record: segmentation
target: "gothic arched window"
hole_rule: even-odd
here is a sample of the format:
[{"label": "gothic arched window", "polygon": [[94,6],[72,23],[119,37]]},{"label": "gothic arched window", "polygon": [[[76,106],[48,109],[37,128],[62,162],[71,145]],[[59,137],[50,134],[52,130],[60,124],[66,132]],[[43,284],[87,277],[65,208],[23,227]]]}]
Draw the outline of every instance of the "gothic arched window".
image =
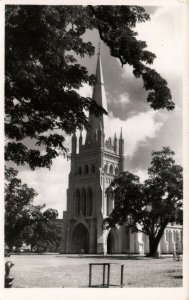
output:
[{"label": "gothic arched window", "polygon": [[86,164],[84,168],[84,174],[88,174],[89,172],[89,168],[87,164]]},{"label": "gothic arched window", "polygon": [[95,173],[95,165],[93,163],[91,166],[91,173]]},{"label": "gothic arched window", "polygon": [[80,166],[78,169],[78,174],[81,175],[82,173],[82,168]]},{"label": "gothic arched window", "polygon": [[119,170],[117,166],[115,170],[115,175],[118,176],[119,174]]},{"label": "gothic arched window", "polygon": [[82,194],[81,209],[83,215],[85,216],[86,214],[86,192],[84,188],[83,187]]},{"label": "gothic arched window", "polygon": [[87,216],[91,216],[92,214],[92,191],[90,187],[87,192]]},{"label": "gothic arched window", "polygon": [[106,163],[104,167],[104,172],[107,173],[108,167]]},{"label": "gothic arched window", "polygon": [[75,204],[75,215],[78,216],[79,216],[80,212],[81,198],[80,192],[78,189],[76,192],[76,197],[75,201],[76,199]]},{"label": "gothic arched window", "polygon": [[112,176],[113,174],[113,165],[110,165],[109,172]]}]

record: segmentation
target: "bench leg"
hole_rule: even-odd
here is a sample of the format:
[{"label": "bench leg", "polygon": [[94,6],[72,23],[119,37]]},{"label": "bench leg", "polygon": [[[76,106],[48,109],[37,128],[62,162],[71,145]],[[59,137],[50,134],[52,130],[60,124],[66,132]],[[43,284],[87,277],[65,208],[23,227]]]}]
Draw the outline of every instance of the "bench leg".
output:
[{"label": "bench leg", "polygon": [[123,277],[124,265],[121,265],[121,282],[120,286],[123,287]]},{"label": "bench leg", "polygon": [[91,277],[92,271],[91,273],[92,267],[93,266],[89,265],[89,287],[91,287]]}]

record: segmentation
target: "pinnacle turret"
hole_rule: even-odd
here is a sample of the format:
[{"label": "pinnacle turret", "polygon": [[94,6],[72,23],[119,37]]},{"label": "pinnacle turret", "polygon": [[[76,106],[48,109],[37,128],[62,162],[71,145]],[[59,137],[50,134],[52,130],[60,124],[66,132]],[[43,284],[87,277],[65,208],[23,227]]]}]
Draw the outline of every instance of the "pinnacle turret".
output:
[{"label": "pinnacle turret", "polygon": [[82,135],[82,131],[80,131],[79,144],[79,151],[81,151],[83,138]]},{"label": "pinnacle turret", "polygon": [[73,155],[76,154],[77,148],[77,139],[75,131],[72,136],[72,153]]}]

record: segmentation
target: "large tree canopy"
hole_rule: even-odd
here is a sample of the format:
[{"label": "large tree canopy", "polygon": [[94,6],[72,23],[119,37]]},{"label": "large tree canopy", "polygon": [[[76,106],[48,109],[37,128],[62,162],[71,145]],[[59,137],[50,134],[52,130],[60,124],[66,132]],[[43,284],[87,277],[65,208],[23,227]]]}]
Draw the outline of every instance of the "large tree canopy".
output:
[{"label": "large tree canopy", "polygon": [[144,22],[150,20],[149,16],[142,7],[134,6],[44,6],[6,5],[5,42],[5,132],[7,140],[5,159],[13,161],[19,165],[28,164],[33,170],[37,167],[50,167],[53,159],[62,153],[66,154],[67,150],[64,145],[64,134],[71,134],[77,129],[86,128],[89,124],[85,111],[88,110],[97,116],[105,112],[90,98],[81,97],[76,90],[80,88],[84,82],[91,85],[95,83],[95,76],[89,75],[87,69],[79,64],[76,59],[75,54],[82,57],[94,55],[94,46],[89,42],[84,42],[82,37],[86,30],[98,29],[100,37],[109,48],[112,56],[119,58],[122,65],[127,64],[133,66],[134,75],[143,79],[144,87],[148,92],[147,100],[153,109],[166,108],[170,110],[174,108],[174,104],[171,100],[171,95],[166,81],[153,69],[148,66],[153,63],[155,55],[146,50],[147,44],[143,41],[137,40],[137,33],[133,30],[137,22]]},{"label": "large tree canopy", "polygon": [[12,168],[6,168],[5,173],[5,242],[11,250],[13,246],[19,246],[23,243],[22,232],[26,226],[33,225],[40,223],[45,223],[58,217],[58,212],[53,209],[49,209],[42,211],[45,205],[33,205],[33,201],[37,194],[33,188],[29,188],[26,184],[22,184],[22,182],[17,176],[18,172]]},{"label": "large tree canopy", "polygon": [[130,219],[130,224],[133,230],[140,231],[146,234],[149,238],[150,251],[149,255],[152,256],[156,253],[158,245],[165,229],[168,224],[182,219],[181,212],[183,193],[183,186],[182,167],[175,164],[174,158],[174,152],[167,147],[163,147],[162,151],[157,151],[152,153],[152,160],[150,168],[148,170],[149,178],[142,184],[137,176],[128,172],[124,172],[114,179],[107,191],[107,193],[113,193],[115,198],[115,207],[111,214],[105,221],[105,227],[114,227],[118,224],[123,224]]},{"label": "large tree canopy", "polygon": [[51,248],[55,249],[57,253],[58,252],[60,247],[60,242],[62,238],[62,224],[55,222],[56,221],[52,219],[48,222],[44,221],[45,220],[40,220],[29,226],[25,227],[21,234],[23,240],[27,245],[31,245],[31,250],[32,252],[35,247],[37,252],[41,250],[42,248],[44,252],[45,251],[49,248]]}]

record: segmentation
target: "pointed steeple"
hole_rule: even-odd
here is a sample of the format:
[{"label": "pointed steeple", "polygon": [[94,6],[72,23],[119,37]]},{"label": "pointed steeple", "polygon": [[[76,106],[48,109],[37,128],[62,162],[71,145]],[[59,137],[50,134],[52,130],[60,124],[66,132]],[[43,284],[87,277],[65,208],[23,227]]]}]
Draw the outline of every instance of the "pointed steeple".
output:
[{"label": "pointed steeple", "polygon": [[[97,104],[101,106],[107,111],[107,103],[104,85],[104,82],[102,70],[102,66],[100,53],[100,49],[99,48],[98,59],[97,57],[96,76],[96,80],[97,80],[93,90],[93,94],[92,97],[97,103]],[[107,116],[103,115],[97,118],[93,115],[91,114],[89,117],[89,122],[91,127],[87,133],[86,140],[86,141],[91,140],[93,140],[96,132],[100,130],[104,135],[105,125],[105,118],[106,120]]]},{"label": "pointed steeple", "polygon": [[101,61],[100,48],[99,49],[98,57],[97,59],[96,76],[97,81],[94,87],[93,94],[92,98],[100,105],[106,110],[107,110],[107,102],[105,93],[104,82],[102,70],[102,65]]},{"label": "pointed steeple", "polygon": [[118,147],[116,146],[118,146],[117,143],[117,138],[116,133],[115,131],[114,138],[114,150],[116,154],[117,152]]},{"label": "pointed steeple", "polygon": [[119,168],[120,172],[123,172],[124,170],[124,140],[122,134],[122,126],[121,129],[119,141],[119,151],[120,161]]}]

